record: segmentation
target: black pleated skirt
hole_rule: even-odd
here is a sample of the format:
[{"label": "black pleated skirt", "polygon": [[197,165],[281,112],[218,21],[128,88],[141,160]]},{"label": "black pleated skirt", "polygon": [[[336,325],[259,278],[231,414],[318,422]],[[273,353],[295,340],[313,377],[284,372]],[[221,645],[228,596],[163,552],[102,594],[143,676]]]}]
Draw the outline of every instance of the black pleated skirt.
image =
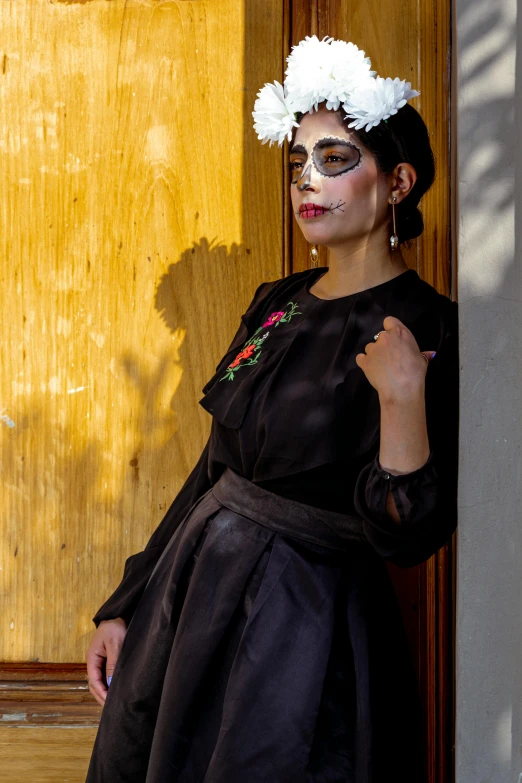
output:
[{"label": "black pleated skirt", "polygon": [[317,509],[268,492],[227,468],[217,483],[195,503],[170,540],[149,581],[128,628],[102,714],[86,783],[353,783],[425,783],[420,713],[416,682],[397,602],[385,564],[365,540],[360,519]]}]

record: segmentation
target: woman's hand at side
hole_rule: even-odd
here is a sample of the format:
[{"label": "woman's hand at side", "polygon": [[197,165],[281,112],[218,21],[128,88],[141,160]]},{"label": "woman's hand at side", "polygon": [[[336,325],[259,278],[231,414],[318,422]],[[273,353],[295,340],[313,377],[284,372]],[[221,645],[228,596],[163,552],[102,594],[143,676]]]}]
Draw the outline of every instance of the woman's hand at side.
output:
[{"label": "woman's hand at side", "polygon": [[89,690],[99,704],[103,706],[105,702],[108,689],[104,681],[103,669],[105,660],[105,677],[112,676],[127,629],[125,621],[121,618],[117,618],[100,622],[87,651],[86,656]]}]

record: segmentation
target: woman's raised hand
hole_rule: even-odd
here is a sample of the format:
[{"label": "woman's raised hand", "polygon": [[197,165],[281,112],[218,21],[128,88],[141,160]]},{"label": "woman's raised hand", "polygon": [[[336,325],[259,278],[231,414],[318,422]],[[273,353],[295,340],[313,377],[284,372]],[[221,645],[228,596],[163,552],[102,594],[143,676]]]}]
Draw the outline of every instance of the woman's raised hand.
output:
[{"label": "woman's raised hand", "polygon": [[87,669],[89,690],[99,704],[103,706],[105,702],[108,690],[104,680],[103,670],[105,661],[105,677],[112,676],[127,629],[125,621],[121,618],[116,618],[111,620],[101,621],[94,635],[86,654]]},{"label": "woman's raised hand", "polygon": [[383,321],[383,330],[376,341],[369,342],[365,347],[365,353],[356,354],[356,363],[362,369],[371,385],[378,391],[381,401],[407,401],[423,392],[428,364],[421,353],[431,361],[435,351],[421,351],[410,329],[395,316],[386,316]]}]

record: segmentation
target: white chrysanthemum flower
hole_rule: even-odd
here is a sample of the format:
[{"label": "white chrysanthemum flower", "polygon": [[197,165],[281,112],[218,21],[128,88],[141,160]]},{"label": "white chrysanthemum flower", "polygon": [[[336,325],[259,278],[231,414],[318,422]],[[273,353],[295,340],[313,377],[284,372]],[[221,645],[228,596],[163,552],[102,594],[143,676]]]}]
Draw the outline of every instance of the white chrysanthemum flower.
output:
[{"label": "white chrysanthemum flower", "polygon": [[287,93],[291,95],[297,111],[304,113],[318,108],[318,104],[325,99],[324,95],[332,67],[332,51],[330,43],[333,39],[325,37],[321,41],[314,35],[305,37],[297,46],[293,46],[292,51],[287,58],[288,66],[285,72],[286,77],[284,82]]},{"label": "white chrysanthemum flower", "polygon": [[287,59],[288,65],[286,72],[285,86],[295,103],[297,109],[302,112],[317,110],[319,103],[326,101],[326,108],[337,110],[342,102],[346,100],[350,92],[364,79],[376,73],[370,70],[371,62],[355,44],[327,37],[320,41],[316,36],[308,37],[295,46]]},{"label": "white chrysanthemum flower", "polygon": [[275,80],[274,84],[268,83],[258,92],[252,115],[254,119],[254,129],[263,144],[270,140],[270,147],[275,140],[280,146],[284,143],[285,136],[290,141],[293,127],[298,127],[299,123],[295,121],[293,102],[289,100],[284,87]]},{"label": "white chrysanthemum flower", "polygon": [[349,126],[358,130],[364,127],[367,132],[373,127],[397,112],[401,108],[412,98],[417,96],[421,93],[411,89],[411,83],[398,79],[377,77],[366,79],[360,86],[356,87],[343,104],[343,108],[346,112],[348,118],[354,118]]},{"label": "white chrysanthemum flower", "polygon": [[347,100],[351,92],[367,78],[374,76],[376,72],[371,70],[371,59],[365,56],[365,52],[352,43],[339,40],[335,40],[330,44],[331,54],[331,69],[324,91],[327,109],[336,111],[341,104]]}]

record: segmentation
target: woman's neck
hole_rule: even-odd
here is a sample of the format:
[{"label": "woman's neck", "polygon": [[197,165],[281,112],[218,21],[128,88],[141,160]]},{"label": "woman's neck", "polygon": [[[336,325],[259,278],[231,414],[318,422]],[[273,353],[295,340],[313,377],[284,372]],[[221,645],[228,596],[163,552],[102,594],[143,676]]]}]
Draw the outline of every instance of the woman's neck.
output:
[{"label": "woman's neck", "polygon": [[391,251],[387,248],[383,250],[382,247],[372,249],[367,247],[353,251],[339,248],[330,248],[328,270],[311,288],[316,296],[323,298],[335,298],[349,295],[378,285],[392,279],[408,269],[400,250]]}]

